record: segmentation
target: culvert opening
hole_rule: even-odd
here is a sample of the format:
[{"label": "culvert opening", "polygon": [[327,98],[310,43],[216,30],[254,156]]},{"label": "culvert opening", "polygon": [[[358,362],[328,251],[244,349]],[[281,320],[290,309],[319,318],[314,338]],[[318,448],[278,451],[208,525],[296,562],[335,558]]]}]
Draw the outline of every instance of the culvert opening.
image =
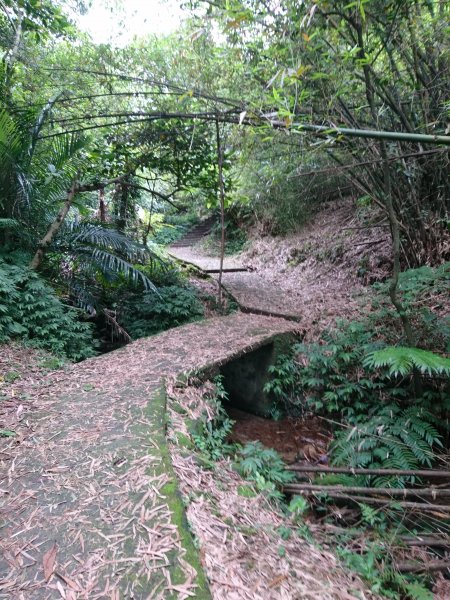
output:
[{"label": "culvert opening", "polygon": [[242,444],[258,440],[266,447],[275,449],[287,463],[291,463],[306,459],[311,462],[326,462],[326,455],[331,436],[319,419],[314,416],[303,417],[286,415],[275,420],[272,415],[279,414],[275,398],[263,389],[270,378],[269,367],[275,362],[277,349],[274,343],[269,343],[222,366],[220,372],[223,378],[223,384],[230,400],[224,403],[224,407],[234,424],[230,437],[231,442]]}]

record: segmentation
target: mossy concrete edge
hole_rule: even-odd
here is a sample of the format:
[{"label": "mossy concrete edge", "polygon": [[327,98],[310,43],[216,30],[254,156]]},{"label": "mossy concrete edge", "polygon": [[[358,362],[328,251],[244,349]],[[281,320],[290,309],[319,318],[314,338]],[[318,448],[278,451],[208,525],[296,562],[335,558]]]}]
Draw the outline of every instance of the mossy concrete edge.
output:
[{"label": "mossy concrete edge", "polygon": [[[172,463],[166,437],[167,425],[167,414],[166,410],[167,400],[166,380],[162,380],[158,390],[153,393],[144,411],[154,425],[151,433],[152,441],[157,444],[161,461],[154,471],[155,476],[164,473],[170,478],[161,491],[172,514],[172,522],[177,527],[180,537],[180,542],[185,552],[183,559],[190,564],[197,573],[195,595],[196,600],[211,600],[212,597],[206,575],[200,560],[199,553],[194,541],[186,515],[182,497],[178,487],[177,478]],[[176,557],[173,557],[172,578],[174,585],[183,583],[183,573],[180,567],[176,565]]]}]

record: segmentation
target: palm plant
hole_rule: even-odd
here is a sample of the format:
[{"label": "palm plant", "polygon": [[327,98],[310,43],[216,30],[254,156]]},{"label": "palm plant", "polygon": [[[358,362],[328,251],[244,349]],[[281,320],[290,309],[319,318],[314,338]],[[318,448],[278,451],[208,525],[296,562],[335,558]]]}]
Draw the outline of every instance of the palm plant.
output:
[{"label": "palm plant", "polygon": [[[54,98],[39,112],[28,110],[16,110],[4,104],[0,109],[0,219],[3,230],[16,228],[15,236],[22,235],[21,244],[25,239],[30,247],[37,243],[37,238],[47,224],[55,205],[67,195],[67,182],[80,167],[81,158],[79,153],[85,142],[81,137],[63,136],[47,144],[39,141],[41,131],[54,103]],[[19,222],[21,227],[17,228]]]},{"label": "palm plant", "polygon": [[68,282],[73,300],[80,306],[92,314],[105,308],[101,302],[101,289],[105,283],[110,284],[120,281],[127,280],[134,286],[140,285],[145,290],[158,294],[156,287],[146,274],[134,265],[138,263],[152,266],[157,263],[164,264],[162,258],[155,247],[151,248],[138,243],[118,231],[99,224],[72,221],[66,224],[50,249],[60,268],[59,274]]},{"label": "palm plant", "polygon": [[[50,141],[40,139],[40,134],[54,101],[50,101],[39,114],[30,111],[16,112],[3,106],[0,111],[0,234],[11,249],[19,247],[32,252],[42,245],[42,241],[53,226],[55,235],[47,236],[49,241],[44,250],[52,252],[54,270],[52,274],[54,280],[62,279],[69,283],[73,299],[93,315],[96,304],[94,287],[100,276],[109,282],[120,275],[134,284],[140,282],[146,290],[156,291],[155,286],[145,273],[134,267],[133,263],[145,263],[161,260],[157,252],[134,242],[123,234],[104,226],[88,223],[62,223],[73,205],[80,174],[86,171],[87,163],[82,151],[87,139],[69,135],[55,137]],[[32,261],[32,268],[42,263]],[[72,185],[72,193],[67,194]],[[54,227],[59,218],[58,227]],[[65,205],[67,210],[60,209]]]}]

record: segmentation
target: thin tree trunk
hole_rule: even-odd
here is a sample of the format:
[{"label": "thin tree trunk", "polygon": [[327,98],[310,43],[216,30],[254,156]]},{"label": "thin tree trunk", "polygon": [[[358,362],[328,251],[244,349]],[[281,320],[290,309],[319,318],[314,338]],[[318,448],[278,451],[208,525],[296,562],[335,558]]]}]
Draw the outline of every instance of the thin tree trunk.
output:
[{"label": "thin tree trunk", "polygon": [[39,269],[46,252],[59,230],[72,205],[76,192],[76,180],[75,178],[67,198],[54,221],[50,226],[47,232],[38,245],[38,248],[29,266],[35,270]]},{"label": "thin tree trunk", "polygon": [[106,207],[104,197],[104,188],[100,188],[99,191],[99,214],[101,224],[106,222]]},{"label": "thin tree trunk", "polygon": [[19,10],[18,19],[13,45],[11,49],[7,54],[4,60],[6,67],[5,81],[6,103],[9,104],[12,100],[12,95],[11,91],[14,68],[17,56],[19,52],[22,36],[23,28],[22,30],[24,16],[22,10]]},{"label": "thin tree trunk", "polygon": [[225,216],[224,212],[225,208],[225,196],[223,174],[223,150],[221,142],[219,125],[219,121],[217,118],[215,122],[216,128],[217,156],[218,172],[218,182],[220,206],[221,228],[221,238],[220,261],[218,283],[218,301],[219,309],[221,310],[223,306],[222,287],[222,281],[225,247]]},{"label": "thin tree trunk", "polygon": [[152,220],[153,210],[153,197],[152,197],[147,226],[146,227],[144,223],[144,228],[142,238],[142,242],[144,246],[147,246],[148,237],[152,229],[151,218]]},{"label": "thin tree trunk", "polygon": [[[408,345],[412,347],[415,346],[414,336],[409,318],[403,305],[397,294],[399,278],[401,270],[400,263],[400,236],[399,225],[395,211],[392,195],[392,186],[389,162],[385,139],[379,139],[379,146],[382,161],[383,177],[383,202],[387,210],[391,228],[393,256],[393,267],[392,276],[389,287],[389,295],[392,303],[399,315],[404,330]],[[374,100],[374,90],[371,70],[368,64],[363,62],[362,70],[363,68],[366,95],[374,125],[376,126],[378,118]],[[360,59],[365,59],[365,49],[364,45],[362,25],[359,22],[354,25],[357,33]],[[414,374],[415,391],[418,392],[419,382],[417,376]]]},{"label": "thin tree trunk", "polygon": [[118,197],[118,207],[117,211],[118,213],[116,225],[119,232],[124,233],[126,228],[128,208],[129,190],[127,183],[128,177],[126,177],[124,182],[120,186],[121,188]]}]

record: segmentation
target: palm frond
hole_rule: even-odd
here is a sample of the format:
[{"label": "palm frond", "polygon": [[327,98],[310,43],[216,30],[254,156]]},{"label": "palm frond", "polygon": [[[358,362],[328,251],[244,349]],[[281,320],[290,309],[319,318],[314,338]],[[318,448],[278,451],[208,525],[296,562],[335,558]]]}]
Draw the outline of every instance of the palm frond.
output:
[{"label": "palm frond", "polygon": [[152,247],[145,246],[134,241],[122,233],[116,230],[101,226],[87,223],[71,223],[69,225],[71,234],[67,237],[67,241],[74,250],[78,244],[90,245],[119,253],[127,260],[131,262],[139,262],[143,263],[153,261],[164,262],[162,258],[156,250]]},{"label": "palm frond", "polygon": [[33,154],[42,129],[55,103],[55,102],[64,94],[60,92],[50,99],[44,107],[40,112],[34,122],[30,132],[31,136],[30,143],[28,149],[28,153],[31,159]]},{"label": "palm frond", "polygon": [[17,220],[9,218],[0,218],[0,229],[18,229],[19,227],[19,223]]},{"label": "palm frond", "polygon": [[159,295],[157,289],[151,280],[141,271],[135,267],[129,262],[112,253],[100,248],[84,247],[77,248],[78,261],[84,255],[83,265],[85,269],[95,270],[96,268],[105,274],[115,276],[119,274],[130,280],[134,284],[142,283],[145,289],[153,292]]}]

